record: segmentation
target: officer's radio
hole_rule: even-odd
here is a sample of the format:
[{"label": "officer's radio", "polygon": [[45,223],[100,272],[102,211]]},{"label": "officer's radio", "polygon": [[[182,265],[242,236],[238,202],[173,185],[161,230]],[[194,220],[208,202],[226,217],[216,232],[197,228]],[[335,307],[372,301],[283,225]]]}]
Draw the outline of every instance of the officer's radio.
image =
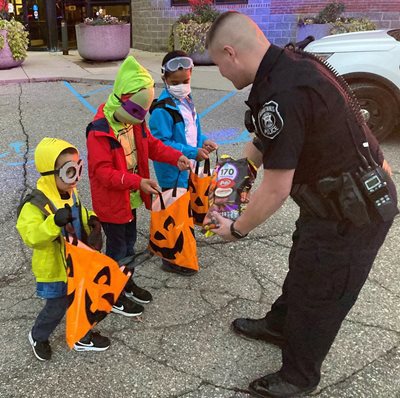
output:
[{"label": "officer's radio", "polygon": [[365,195],[371,202],[383,221],[390,221],[399,212],[396,205],[391,197],[388,187],[385,173],[381,167],[378,166],[373,169],[357,173],[358,175],[358,180]]}]

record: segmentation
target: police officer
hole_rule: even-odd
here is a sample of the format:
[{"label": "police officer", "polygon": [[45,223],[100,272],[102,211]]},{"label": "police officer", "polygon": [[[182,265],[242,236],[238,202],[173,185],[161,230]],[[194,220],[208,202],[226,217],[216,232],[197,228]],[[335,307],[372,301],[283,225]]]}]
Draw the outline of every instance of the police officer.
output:
[{"label": "police officer", "polygon": [[378,144],[363,120],[358,103],[342,79],[310,54],[282,49],[270,43],[256,24],[249,18],[237,12],[227,12],[220,15],[210,29],[206,44],[210,55],[223,76],[230,80],[238,90],[253,84],[248,100],[246,127],[255,131],[256,139],[245,147],[245,155],[264,168],[261,185],[253,194],[245,213],[234,222],[214,213],[219,228],[212,230],[226,240],[240,240],[279,209],[289,195],[299,204],[300,210],[289,258],[289,270],[284,282],[281,295],[263,319],[236,319],[232,325],[234,331],[241,335],[275,344],[282,348],[282,367],[277,373],[269,374],[250,383],[249,390],[255,396],[289,397],[315,390],[320,380],[321,365],[332,344],[344,318],[354,304],[395,216],[398,212],[395,187],[391,179],[379,166],[386,166]]}]

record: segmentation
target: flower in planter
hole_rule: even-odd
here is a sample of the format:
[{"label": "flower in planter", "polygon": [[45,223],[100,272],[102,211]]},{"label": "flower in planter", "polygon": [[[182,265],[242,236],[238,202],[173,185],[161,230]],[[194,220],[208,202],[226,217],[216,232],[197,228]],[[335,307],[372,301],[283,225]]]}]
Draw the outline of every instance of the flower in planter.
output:
[{"label": "flower in planter", "polygon": [[358,18],[360,19],[353,18],[349,18],[345,21],[340,20],[334,23],[332,29],[330,30],[330,34],[338,34],[352,32],[362,31],[373,30],[377,29],[376,24],[371,21],[367,18]]},{"label": "flower in planter", "polygon": [[179,49],[189,54],[196,52],[203,53],[205,50],[205,43],[206,35],[212,23],[218,16],[221,13],[213,7],[213,0],[189,0],[189,4],[191,8],[191,12],[186,14],[182,14],[174,24],[171,31],[170,40],[170,48],[174,49],[174,35],[176,33],[179,45]]},{"label": "flower in planter", "polygon": [[317,16],[309,17],[311,16],[304,17],[299,19],[298,24],[301,26],[309,24],[318,24],[333,23],[337,21],[345,10],[345,5],[341,2],[334,1],[329,3],[319,12]]},{"label": "flower in planter", "polygon": [[337,34],[358,31],[374,30],[377,26],[367,18],[343,17],[341,14],[345,11],[345,7],[344,3],[334,1],[329,3],[319,12],[317,16],[311,17],[303,17],[299,18],[298,23],[299,27],[314,24],[331,24],[332,28],[329,30],[329,34]]},{"label": "flower in planter", "polygon": [[[24,26],[24,25],[12,18],[10,21],[4,19],[0,19],[0,30],[4,30],[7,32],[6,39],[12,55],[15,61],[19,61],[25,59],[27,55],[27,50],[29,42],[28,35],[29,35]],[[3,35],[0,35],[0,51],[4,48],[5,44],[5,39]]]},{"label": "flower in planter", "polygon": [[95,18],[85,18],[84,23],[85,24],[94,26],[99,25],[118,25],[125,24],[128,22],[119,19],[110,15],[105,15],[101,12],[98,12],[98,16]]}]

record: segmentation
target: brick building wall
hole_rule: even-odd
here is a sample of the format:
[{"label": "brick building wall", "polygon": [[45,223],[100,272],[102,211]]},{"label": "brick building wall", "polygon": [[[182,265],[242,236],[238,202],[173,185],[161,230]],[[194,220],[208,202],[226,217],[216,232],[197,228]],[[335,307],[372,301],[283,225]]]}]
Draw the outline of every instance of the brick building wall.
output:
[{"label": "brick building wall", "polygon": [[[267,27],[264,31],[273,43],[279,45],[283,45],[296,39],[297,23],[299,17],[306,16],[314,16],[333,0],[295,0],[291,1],[285,0],[271,0],[271,6],[269,16],[266,21]],[[349,17],[366,17],[375,23],[378,29],[393,28],[400,28],[400,0],[339,0],[345,4],[345,11],[343,15]]]},{"label": "brick building wall", "polygon": [[[181,6],[171,6],[171,0],[132,0],[132,47],[147,51],[167,51],[169,36],[173,22],[182,14],[190,12],[190,8]],[[272,0],[248,0],[248,4],[230,5],[217,5],[216,8],[221,12],[232,9],[236,10],[250,16],[265,32],[267,29],[267,23],[266,16],[269,15]]]},{"label": "brick building wall", "polygon": [[[233,9],[248,15],[255,21],[274,44],[283,45],[296,39],[297,23],[299,17],[316,15],[327,4],[333,0],[248,0],[248,4],[222,5],[217,5],[216,8],[221,11]],[[170,31],[173,23],[181,14],[190,12],[190,7],[171,6],[171,0],[132,0],[132,42],[134,48],[150,51],[167,51]],[[366,17],[375,22],[378,28],[395,28],[400,27],[400,0],[341,0],[345,5],[346,9],[345,16]]]}]

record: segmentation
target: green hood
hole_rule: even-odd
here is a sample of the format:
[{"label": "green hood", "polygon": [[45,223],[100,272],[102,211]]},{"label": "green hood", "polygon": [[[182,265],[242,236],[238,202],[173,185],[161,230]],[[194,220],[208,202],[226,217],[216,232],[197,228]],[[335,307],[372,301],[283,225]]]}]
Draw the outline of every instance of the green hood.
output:
[{"label": "green hood", "polygon": [[[36,168],[39,173],[41,173],[54,170],[57,158],[63,150],[69,148],[78,149],[66,141],[60,139],[45,137],[40,141],[35,150],[34,159]],[[55,175],[46,175],[39,178],[37,182],[37,189],[43,192],[52,203],[58,208],[64,207],[65,204],[73,205],[73,198],[66,200],[62,199],[56,185]]]},{"label": "green hood", "polygon": [[114,84],[112,93],[109,96],[104,108],[104,113],[115,134],[117,135],[119,130],[123,129],[123,124],[116,121],[113,116],[114,112],[122,105],[116,96],[120,98],[124,94],[134,93],[140,90],[140,89],[153,87],[154,81],[149,72],[141,65],[138,62],[133,56],[128,56],[121,65],[118,71]]}]

